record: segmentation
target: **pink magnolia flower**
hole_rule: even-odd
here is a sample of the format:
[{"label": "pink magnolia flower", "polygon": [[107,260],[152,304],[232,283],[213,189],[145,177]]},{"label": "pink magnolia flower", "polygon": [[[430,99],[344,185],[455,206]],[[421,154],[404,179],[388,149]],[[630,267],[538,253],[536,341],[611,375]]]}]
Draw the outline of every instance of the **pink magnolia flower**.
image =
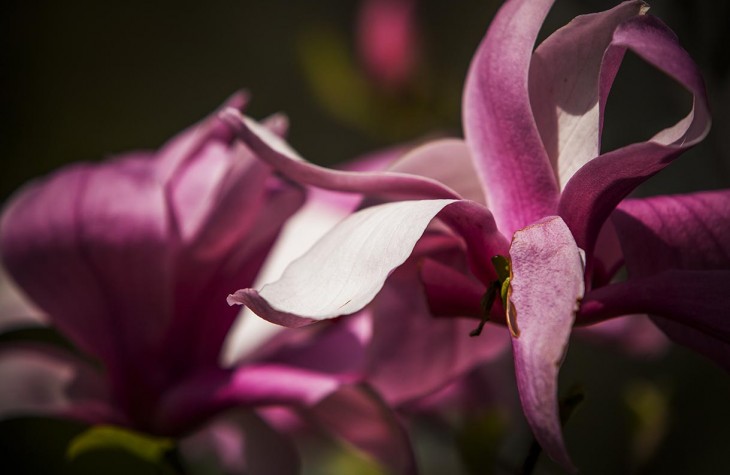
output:
[{"label": "pink magnolia flower", "polygon": [[[525,415],[544,451],[568,469],[573,467],[564,445],[558,414],[557,376],[573,325],[598,321],[600,317],[581,316],[602,308],[604,313],[625,315],[654,309],[628,306],[611,313],[611,303],[582,306],[603,295],[592,287],[607,284],[623,258],[610,225],[605,222],[619,203],[635,188],[705,136],[710,124],[704,86],[694,63],[665,24],[648,14],[644,3],[630,0],[608,11],[576,18],[532,51],[537,34],[553,2],[549,0],[509,0],[498,12],[475,56],[466,83],[463,106],[466,141],[438,141],[411,153],[411,170],[355,174],[329,171],[305,162],[288,145],[250,119],[229,111],[224,116],[255,153],[292,179],[324,188],[411,199],[367,208],[347,218],[287,269],[280,280],[259,290],[243,289],[228,298],[231,303],[245,304],[265,319],[292,327],[359,311],[376,296],[393,270],[403,264],[435,218],[450,228],[452,238],[465,251],[469,272],[439,261],[425,261],[422,276],[433,312],[477,316],[507,323],[511,332],[518,387]],[[692,111],[683,119],[646,141],[601,154],[600,140],[606,101],[623,56],[628,49],[681,84],[694,96]],[[488,315],[480,300],[488,294],[502,293]],[[715,321],[702,323],[708,334],[716,335]],[[677,312],[661,312],[657,315],[678,321]],[[636,289],[640,282],[631,279],[623,288]],[[493,256],[505,257],[495,267],[490,263]],[[688,316],[681,323],[698,323]]]},{"label": "pink magnolia flower", "polygon": [[[0,404],[3,415],[43,411],[96,423],[114,424],[156,435],[184,436],[223,411],[235,407],[249,408],[264,405],[312,406],[337,393],[342,384],[354,380],[350,367],[325,368],[332,358],[319,349],[322,359],[311,357],[308,365],[286,360],[287,344],[272,342],[234,368],[219,365],[220,351],[238,311],[224,302],[230,287],[251,287],[285,222],[299,209],[305,198],[302,188],[274,177],[270,166],[257,159],[245,145],[235,140],[229,128],[215,115],[172,139],[157,152],[135,152],[98,164],[76,164],[27,185],[8,202],[0,223],[0,243],[3,264],[16,283],[47,316],[48,320],[84,354],[33,341],[4,344],[0,350],[0,369],[4,378]],[[271,450],[252,453],[246,463],[280,462],[290,454],[284,451],[265,461]],[[267,122],[268,129],[282,134],[285,124],[277,117]],[[238,109],[244,105],[245,97],[237,94],[226,105]],[[318,346],[298,340],[301,355]],[[321,344],[322,336],[315,335],[308,338]],[[357,340],[348,349],[357,354]]]}]

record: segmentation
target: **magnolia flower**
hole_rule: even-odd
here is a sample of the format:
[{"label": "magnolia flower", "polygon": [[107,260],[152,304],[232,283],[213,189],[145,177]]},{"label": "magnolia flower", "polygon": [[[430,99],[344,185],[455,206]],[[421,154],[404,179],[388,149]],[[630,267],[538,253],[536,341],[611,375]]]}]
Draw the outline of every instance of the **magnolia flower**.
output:
[{"label": "magnolia flower", "polygon": [[[349,174],[329,171],[305,162],[287,144],[255,122],[229,110],[224,115],[240,136],[260,157],[294,180],[325,188],[412,199],[367,208],[347,218],[286,270],[281,279],[258,290],[244,289],[229,297],[229,302],[245,304],[267,320],[292,327],[359,311],[377,295],[390,273],[406,260],[435,217],[448,227],[465,252],[469,271],[439,261],[425,261],[422,276],[432,310],[479,316],[508,324],[511,333],[518,388],[525,415],[543,449],[555,460],[570,470],[573,466],[565,449],[558,415],[557,376],[573,325],[597,321],[580,317],[581,301],[591,301],[593,284],[606,285],[622,260],[613,229],[605,222],[617,205],[635,188],[705,136],[710,126],[704,86],[694,63],[665,24],[648,14],[644,3],[630,0],[606,12],[579,17],[552,35],[533,52],[534,41],[553,1],[509,0],[498,12],[475,56],[466,83],[463,106],[466,141],[435,142],[411,153],[410,161],[416,174],[396,170],[383,173]],[[676,80],[694,96],[693,108],[685,118],[645,141],[601,154],[599,144],[609,89],[627,49]],[[676,318],[672,312],[660,316]]]},{"label": "magnolia flower", "polygon": [[[327,368],[333,358],[319,348],[323,336],[296,337],[300,355],[315,348],[320,358],[311,357],[306,364],[285,358],[291,342],[271,341],[230,369],[219,365],[221,347],[239,310],[226,305],[225,298],[231,287],[251,286],[284,224],[304,202],[303,189],[274,177],[270,166],[256,159],[246,146],[235,140],[229,128],[215,115],[172,139],[156,153],[135,152],[98,164],[75,164],[24,187],[7,204],[0,223],[0,243],[3,265],[21,289],[47,315],[48,321],[78,348],[78,352],[36,341],[4,342],[0,355],[3,387],[0,403],[3,416],[43,412],[80,419],[95,424],[112,424],[155,435],[180,437],[228,408],[286,404],[309,407],[336,395],[341,385],[355,379],[351,367]],[[290,452],[272,449],[249,452],[246,462],[254,465],[270,462],[296,470]],[[286,123],[275,117],[266,126],[281,134]],[[227,103],[227,107],[242,108],[246,98],[238,94]],[[261,422],[248,418],[249,428],[260,434]],[[355,340],[348,349],[357,355],[359,342]],[[279,438],[262,438],[276,444]]]}]

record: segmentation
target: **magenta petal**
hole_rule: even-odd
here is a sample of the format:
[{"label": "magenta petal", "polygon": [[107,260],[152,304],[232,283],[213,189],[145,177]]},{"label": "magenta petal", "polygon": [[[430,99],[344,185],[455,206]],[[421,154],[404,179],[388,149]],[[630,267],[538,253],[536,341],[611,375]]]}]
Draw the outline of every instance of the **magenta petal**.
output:
[{"label": "magenta petal", "polygon": [[633,278],[626,282],[597,289],[587,293],[580,310],[579,319],[583,322],[594,320],[598,321],[616,316],[637,313],[647,313],[654,316],[653,321],[674,341],[710,358],[725,369],[730,372],[730,321],[727,317],[730,306],[730,295],[727,290],[730,279],[730,270],[689,271],[669,270],[650,276]]},{"label": "magenta petal", "polygon": [[373,194],[385,194],[391,196],[414,198],[460,198],[457,193],[435,180],[408,174],[389,172],[352,172],[326,169],[305,161],[283,140],[251,119],[243,116],[234,109],[228,109],[220,115],[236,132],[241,139],[256,153],[258,157],[272,165],[278,172],[297,182],[331,190]]},{"label": "magenta petal", "polygon": [[673,269],[701,270],[720,269],[730,269],[730,190],[718,190],[691,194],[627,200],[621,203],[612,218],[617,230],[626,258],[626,263],[630,276],[645,276],[662,270]]},{"label": "magenta petal", "polygon": [[[0,232],[2,255],[7,270],[33,301],[47,313],[59,329],[85,351],[113,364],[123,357],[123,343],[126,331],[118,330],[131,322],[116,318],[114,311],[119,311],[129,304],[145,304],[148,300],[119,301],[120,307],[115,309],[110,297],[126,294],[125,286],[137,299],[143,294],[152,293],[167,281],[165,276],[155,274],[159,269],[146,270],[169,253],[163,247],[166,230],[161,190],[152,186],[151,175],[146,181],[143,173],[135,178],[131,170],[125,171],[123,163],[114,162],[99,166],[79,165],[65,169],[44,180],[32,183],[19,192],[4,210]],[[156,311],[156,319],[139,319],[143,325],[156,326],[169,315],[165,308],[137,308],[133,315]],[[137,240],[151,239],[148,245],[141,246],[137,257],[124,253],[114,258],[115,245],[130,251],[128,244]],[[162,293],[152,296],[155,305],[165,305]],[[143,168],[149,157],[131,159]],[[118,293],[107,296],[107,286],[115,286]],[[128,268],[135,263],[142,274],[138,279],[133,268]],[[93,227],[84,222],[90,217],[97,220]],[[100,239],[93,248],[89,248],[89,239]],[[130,208],[124,209],[127,195],[131,195]],[[118,192],[110,194],[107,185]],[[128,220],[114,221],[119,216]],[[142,217],[133,216],[138,210]]]},{"label": "magenta petal", "polygon": [[510,250],[511,274],[508,319],[513,336],[513,346],[517,384],[524,412],[537,440],[548,455],[566,469],[575,471],[564,444],[559,416],[557,390],[559,369],[566,353],[575,315],[584,291],[584,279],[581,253],[565,223],[558,217],[550,217],[515,233]]},{"label": "magenta petal", "polygon": [[219,412],[235,407],[250,407],[264,405],[284,405],[307,406],[315,404],[338,388],[342,382],[342,378],[309,370],[274,364],[249,364],[233,371],[211,370],[204,372],[167,392],[161,400],[155,421],[156,426],[169,433],[175,433],[188,428]]},{"label": "magenta petal", "polygon": [[[630,278],[624,285],[629,296],[613,298],[599,307],[602,312],[639,311],[653,314],[655,323],[672,339],[714,359],[726,368],[730,368],[730,328],[726,310],[730,307],[730,295],[727,291],[730,272],[730,189],[675,196],[665,196],[639,200],[627,200],[620,205],[613,218],[626,258],[626,264]],[[604,299],[623,288],[610,286]],[[596,308],[587,306],[586,312]]]},{"label": "magenta petal", "polygon": [[680,45],[672,32],[657,19],[649,15],[642,15],[623,22],[615,31],[611,45],[605,54],[600,87],[600,108],[604,107],[617,64],[625,50],[629,49],[646,61],[673,78],[694,96],[694,106],[689,115],[673,126],[660,132],[649,141],[630,145],[604,154],[590,161],[574,174],[566,186],[560,201],[560,214],[569,225],[579,246],[590,254],[597,235],[602,224],[617,204],[642,182],[662,169],[685,150],[696,144],[704,138],[709,130],[710,120],[704,85],[696,65]]},{"label": "magenta petal", "polygon": [[499,229],[507,235],[545,216],[556,214],[558,199],[558,188],[555,176],[533,117],[528,88],[528,74],[535,40],[553,0],[512,0],[504,4],[492,22],[472,62],[468,75],[463,98],[463,116],[465,136],[471,148],[490,208],[494,213]]},{"label": "magenta petal", "polygon": [[485,289],[483,284],[470,278],[451,267],[431,259],[425,259],[421,265],[420,279],[424,286],[430,312],[436,316],[448,316],[481,317],[483,312],[481,302]]},{"label": "magenta petal", "polygon": [[371,456],[388,469],[387,473],[408,475],[416,473],[415,459],[407,433],[394,412],[370,389],[360,386],[344,386],[319,403],[312,411],[316,421],[340,438]]},{"label": "magenta petal", "polygon": [[581,166],[600,154],[600,131],[604,103],[599,108],[599,85],[605,52],[612,40],[614,31],[622,22],[641,13],[647,6],[641,1],[630,1],[623,3],[608,11],[577,17],[540,44],[533,55],[530,71],[530,95],[536,122],[546,149],[557,173],[561,189]]}]

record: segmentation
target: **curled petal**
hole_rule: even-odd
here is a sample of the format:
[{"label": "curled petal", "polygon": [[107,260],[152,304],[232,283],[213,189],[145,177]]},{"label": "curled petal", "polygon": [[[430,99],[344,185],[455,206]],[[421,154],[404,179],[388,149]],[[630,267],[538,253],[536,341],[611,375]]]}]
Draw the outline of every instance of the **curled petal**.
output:
[{"label": "curled petal", "polygon": [[161,401],[154,423],[162,432],[175,433],[187,430],[215,414],[234,407],[252,407],[264,405],[283,405],[306,406],[315,404],[334,391],[343,383],[342,378],[309,370],[275,364],[251,364],[232,371],[210,369],[186,380],[185,383],[167,392]]},{"label": "curled petal", "polygon": [[654,16],[640,15],[623,22],[615,31],[611,43],[604,56],[599,87],[600,109],[604,107],[612,81],[624,52],[629,49],[646,61],[673,78],[694,96],[694,106],[688,115],[673,126],[660,132],[647,142],[637,143],[603,154],[587,163],[575,173],[565,187],[560,202],[559,213],[570,227],[579,246],[590,254],[601,226],[619,202],[623,199],[638,185],[662,169],[684,151],[701,141],[709,131],[710,120],[705,88],[697,67],[688,54],[679,44],[674,34]]},{"label": "curled petal", "polygon": [[599,321],[616,316],[643,313],[652,314],[654,323],[674,341],[709,358],[730,372],[730,320],[727,316],[727,310],[730,306],[730,297],[727,290],[727,284],[730,280],[730,270],[669,270],[645,277],[633,278],[625,282],[596,289],[586,295],[578,317],[582,322]]},{"label": "curled petal", "polygon": [[693,270],[730,269],[730,190],[720,190],[692,194],[625,200],[611,218],[617,230],[626,259],[626,265],[631,276],[643,276],[671,268]]},{"label": "curled petal", "polygon": [[516,230],[545,216],[556,214],[558,199],[558,186],[549,160],[533,117],[528,89],[528,75],[533,47],[539,31],[553,0],[513,0],[505,3],[495,17],[472,62],[468,75],[463,98],[463,116],[465,136],[474,155],[475,165],[484,186],[484,191],[500,230],[509,236]]},{"label": "curled petal", "polygon": [[576,312],[584,291],[583,264],[581,254],[566,224],[558,217],[550,217],[515,233],[510,250],[511,272],[508,318],[513,335],[512,339],[518,388],[524,412],[537,440],[548,455],[567,469],[575,471],[564,444],[559,416],[557,395],[558,373],[566,352]]},{"label": "curled petal", "polygon": [[600,153],[600,131],[605,103],[599,104],[599,86],[602,67],[618,66],[620,62],[605,64],[604,53],[612,40],[614,31],[624,21],[644,12],[646,5],[641,1],[627,1],[608,11],[577,17],[546,39],[534,52],[530,69],[530,94],[533,111],[543,142],[552,162],[562,189],[577,170]]},{"label": "curled petal", "polygon": [[372,194],[385,194],[391,196],[414,198],[444,198],[459,199],[458,194],[444,185],[433,179],[403,173],[387,172],[353,172],[327,169],[305,161],[283,140],[250,118],[243,116],[235,109],[228,109],[220,115],[247,145],[263,160],[270,164],[281,174],[297,182],[331,190]]},{"label": "curled petal", "polygon": [[675,196],[667,196],[624,201],[611,219],[615,225],[624,251],[629,278],[627,282],[599,290],[580,312],[602,317],[639,312],[649,313],[657,325],[673,340],[706,355],[726,368],[730,368],[730,321],[727,317],[727,310],[730,306],[727,289],[730,272],[730,189]]},{"label": "curled petal", "polygon": [[260,292],[250,289],[240,290],[229,297],[229,303],[246,305],[263,318],[287,326],[299,326],[315,321],[353,313],[361,309],[375,297],[392,271],[406,260],[432,219],[438,215],[464,238],[473,256],[492,255],[500,253],[494,249],[502,249],[504,239],[497,231],[488,211],[473,202],[449,200],[425,200],[390,203],[365,209],[348,217],[326,235],[306,254],[291,264],[277,282],[264,286]]}]

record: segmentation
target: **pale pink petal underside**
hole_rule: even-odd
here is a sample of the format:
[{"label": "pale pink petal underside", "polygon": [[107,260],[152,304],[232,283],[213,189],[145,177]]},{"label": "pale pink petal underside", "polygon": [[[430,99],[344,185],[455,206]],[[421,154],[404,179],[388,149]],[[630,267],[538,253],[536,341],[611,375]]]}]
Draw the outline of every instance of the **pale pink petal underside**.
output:
[{"label": "pale pink petal underside", "polygon": [[558,373],[566,352],[576,312],[584,291],[583,264],[581,254],[566,224],[558,217],[550,217],[515,233],[510,250],[511,268],[512,275],[508,319],[513,336],[513,346],[517,383],[524,412],[537,440],[548,455],[567,469],[573,470],[573,466],[564,444],[558,409]]}]

